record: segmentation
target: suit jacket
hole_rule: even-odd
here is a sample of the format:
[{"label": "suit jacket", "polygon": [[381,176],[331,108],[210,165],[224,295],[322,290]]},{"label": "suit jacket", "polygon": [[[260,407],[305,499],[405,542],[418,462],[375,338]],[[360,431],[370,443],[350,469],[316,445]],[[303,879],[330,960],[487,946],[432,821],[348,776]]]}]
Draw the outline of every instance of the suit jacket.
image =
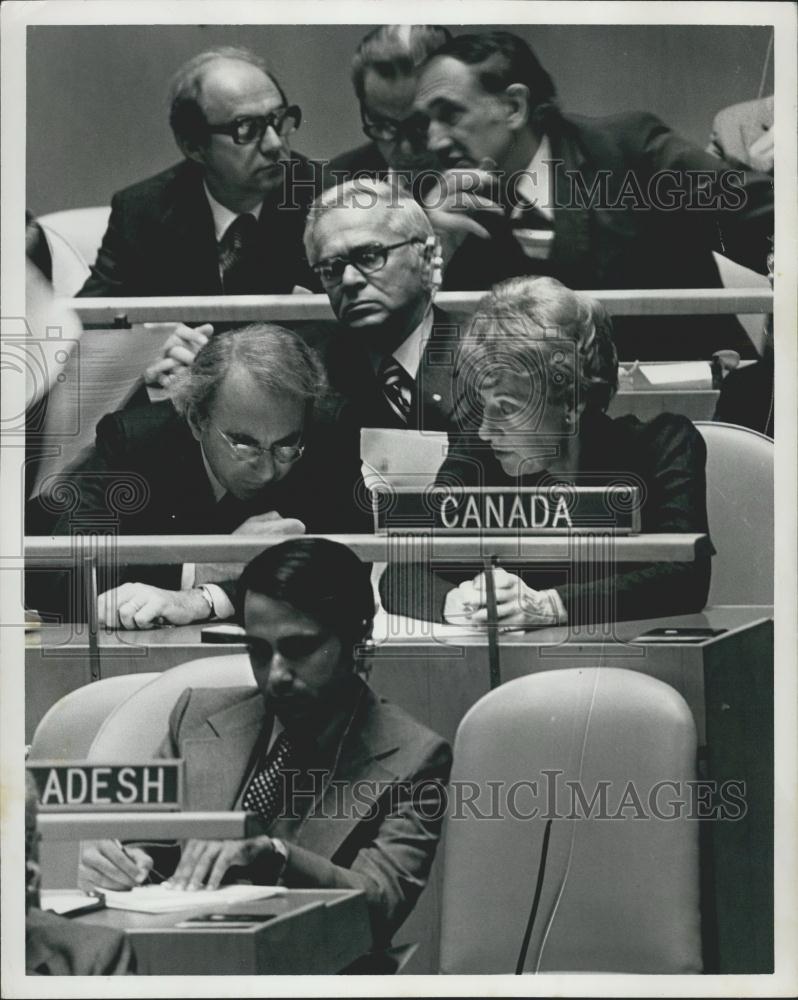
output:
[{"label": "suit jacket", "polygon": [[[460,338],[461,324],[452,316],[435,307],[432,331],[419,365],[413,402],[408,425],[412,430],[449,431],[457,429],[453,383],[454,358]],[[326,343],[320,346],[331,386],[350,404],[354,417],[361,427],[377,427],[400,428],[404,426],[386,400],[368,354],[358,334],[336,327],[328,331]]]},{"label": "suit jacket", "polygon": [[[169,401],[120,410],[105,416],[98,425],[95,447],[73,468],[59,476],[50,501],[37,496],[28,508],[28,533],[71,534],[87,530],[123,534],[211,534],[232,532],[250,516],[270,511],[302,520],[309,532],[324,533],[369,530],[370,519],[358,509],[355,501],[360,480],[359,433],[342,410],[335,420],[313,422],[307,435],[305,454],[283,479],[267,487],[257,499],[243,503],[228,495],[216,503],[198,443]],[[139,567],[124,568],[119,576],[102,575],[100,592],[130,579],[169,589],[179,589],[181,566]],[[37,586],[35,578],[29,580],[28,605],[43,610],[62,612],[65,589],[52,579]]]},{"label": "suit jacket", "polygon": [[[708,171],[715,180],[711,195],[723,194],[717,174],[730,167],[675,134],[652,114],[632,113],[597,119],[562,117],[550,131],[553,161],[557,163],[555,184],[554,239],[550,260],[541,263],[525,257],[506,220],[490,221],[494,235],[489,241],[469,236],[451,259],[443,277],[445,289],[484,289],[507,277],[525,274],[550,274],[574,289],[639,289],[720,287],[721,281],[711,251],[716,250],[763,274],[773,228],[773,186],[771,177],[751,172],[744,177],[743,197],[736,188],[726,199],[733,207],[699,211],[688,207],[660,210],[655,202],[689,187],[689,171]],[[616,318],[614,327],[621,360],[709,358],[715,350],[731,347],[747,357],[755,356],[752,344],[733,316],[643,317]]]},{"label": "suit jacket", "polygon": [[324,183],[325,189],[345,182],[355,177],[365,177],[379,179],[384,179],[389,169],[388,165],[374,142],[369,142],[341,154],[330,161],[325,170]]},{"label": "suit jacket", "polygon": [[127,939],[123,933],[110,929],[73,924],[67,918],[34,908],[26,914],[26,974],[55,976],[122,975],[136,972],[136,960]]},{"label": "suit jacket", "polygon": [[[580,431],[580,466],[575,485],[596,486],[624,481],[639,485],[641,492],[641,526],[644,533],[708,533],[706,502],[706,447],[700,434],[686,417],[663,413],[645,424],[630,414],[616,419],[592,413]],[[582,565],[578,573],[561,566],[505,564],[508,572],[519,574],[530,587],[537,590],[556,588],[568,613],[568,623],[576,625],[609,620],[630,620],[698,612],[705,606],[709,588],[712,545],[701,546],[693,563],[622,564],[609,561]],[[482,571],[480,567],[453,573],[437,573],[424,566],[401,568],[389,565],[379,585],[385,610],[415,618],[442,621],[446,594],[455,586]],[[545,473],[515,480],[504,473],[488,448],[467,443],[453,446],[439,473],[439,481],[509,489],[515,486],[551,485],[558,480]]]},{"label": "suit jacket", "polygon": [[760,360],[752,365],[730,372],[723,380],[714,415],[714,420],[747,427],[773,438],[774,434],[774,355],[771,347]]},{"label": "suit jacket", "polygon": [[[202,170],[194,162],[186,160],[150,178],[117,193],[112,199],[109,223],[91,273],[78,295],[95,297],[201,295],[222,294],[216,239],[211,211],[204,191]],[[260,279],[252,285],[251,294],[287,294],[298,284],[315,289],[319,286],[305,259],[302,237],[308,207],[321,185],[321,173],[316,164],[295,153],[285,187],[265,200],[259,220],[257,254],[262,263]]]},{"label": "suit jacket", "polygon": [[[377,695],[357,678],[354,713],[335,757],[318,761],[331,778],[295,804],[296,816],[274,820],[268,832],[289,844],[289,859],[280,882],[292,888],[358,888],[366,892],[376,944],[386,943],[413,907],[427,880],[439,839],[445,800],[440,796],[451,766],[451,749],[441,738]],[[161,756],[185,760],[185,808],[192,811],[238,809],[256,761],[261,738],[270,732],[272,721],[259,690],[250,688],[186,690],[171,714],[169,734],[159,752]],[[259,882],[257,870],[248,874]]]},{"label": "suit jacket", "polygon": [[750,148],[763,137],[763,133],[772,128],[774,120],[774,96],[767,97],[740,103],[722,109],[714,119],[708,151],[743,169],[751,169]]}]

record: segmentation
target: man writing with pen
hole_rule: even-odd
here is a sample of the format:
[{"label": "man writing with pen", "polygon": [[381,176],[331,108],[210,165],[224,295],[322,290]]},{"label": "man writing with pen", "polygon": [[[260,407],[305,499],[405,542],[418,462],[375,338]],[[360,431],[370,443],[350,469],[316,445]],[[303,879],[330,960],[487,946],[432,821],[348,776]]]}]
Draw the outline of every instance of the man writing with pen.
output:
[{"label": "man writing with pen", "polygon": [[239,585],[255,687],[187,689],[174,706],[160,756],[185,761],[184,809],[194,811],[241,810],[259,815],[264,834],[237,840],[190,840],[180,845],[132,845],[109,840],[83,844],[78,884],[85,889],[125,889],[167,877],[173,889],[215,889],[224,881],[240,879],[263,885],[279,884],[291,888],[347,888],[363,890],[369,907],[375,944],[384,945],[410,912],[425,884],[437,847],[444,811],[441,797],[451,765],[451,750],[442,739],[390,704],[379,699],[355,672],[355,651],[371,633],[375,606],[368,569],[346,546],[325,539],[297,538],[269,548],[246,566]]}]

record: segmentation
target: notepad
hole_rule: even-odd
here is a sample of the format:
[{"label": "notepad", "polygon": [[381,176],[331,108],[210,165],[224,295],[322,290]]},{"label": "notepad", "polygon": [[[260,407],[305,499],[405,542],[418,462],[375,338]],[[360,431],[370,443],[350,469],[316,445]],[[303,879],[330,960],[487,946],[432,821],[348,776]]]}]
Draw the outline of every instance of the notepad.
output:
[{"label": "notepad", "polygon": [[41,891],[40,896],[40,908],[63,916],[79,914],[102,908],[103,902],[101,898],[78,891],[55,890],[51,891]]},{"label": "notepad", "polygon": [[214,908],[283,894],[284,890],[280,887],[247,885],[228,885],[215,890],[202,889],[194,891],[171,889],[159,885],[135,887],[126,891],[103,890],[107,908],[150,913],[162,913],[175,912],[195,907],[210,907]]}]

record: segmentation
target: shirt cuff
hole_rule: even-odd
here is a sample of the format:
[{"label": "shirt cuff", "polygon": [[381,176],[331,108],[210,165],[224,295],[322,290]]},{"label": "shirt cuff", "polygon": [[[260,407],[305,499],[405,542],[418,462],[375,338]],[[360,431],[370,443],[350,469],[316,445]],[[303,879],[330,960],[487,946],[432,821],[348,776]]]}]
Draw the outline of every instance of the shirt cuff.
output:
[{"label": "shirt cuff", "polygon": [[561,625],[566,624],[568,620],[568,614],[559,592],[555,589],[551,589],[542,592],[549,602],[552,609],[552,613],[556,616],[556,624]]},{"label": "shirt cuff", "polygon": [[209,583],[203,585],[211,594],[213,601],[214,617],[221,620],[231,618],[235,613],[235,608],[224,590],[216,584]]}]

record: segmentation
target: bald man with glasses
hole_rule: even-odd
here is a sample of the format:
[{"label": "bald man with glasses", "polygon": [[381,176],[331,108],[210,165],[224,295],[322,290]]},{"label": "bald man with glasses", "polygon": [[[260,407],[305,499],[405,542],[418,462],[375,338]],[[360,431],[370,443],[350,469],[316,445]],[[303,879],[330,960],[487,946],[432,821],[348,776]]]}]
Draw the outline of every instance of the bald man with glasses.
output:
[{"label": "bald man with glasses", "polygon": [[184,161],[115,195],[108,227],[89,277],[79,294],[85,296],[152,296],[270,294],[288,294],[296,287],[314,287],[314,279],[303,256],[302,235],[307,209],[322,182],[319,166],[290,150],[290,139],[303,120],[300,108],[291,102],[261,59],[244,48],[224,47],[200,53],[177,71],[171,84],[170,124]]}]

